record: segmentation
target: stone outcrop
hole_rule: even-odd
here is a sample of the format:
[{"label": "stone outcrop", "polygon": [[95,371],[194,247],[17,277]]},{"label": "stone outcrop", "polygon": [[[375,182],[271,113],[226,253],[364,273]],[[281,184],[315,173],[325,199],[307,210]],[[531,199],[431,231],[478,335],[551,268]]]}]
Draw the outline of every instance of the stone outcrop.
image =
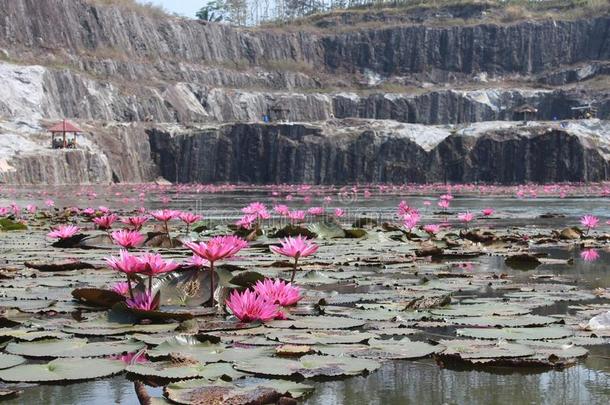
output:
[{"label": "stone outcrop", "polygon": [[600,181],[608,178],[610,171],[610,139],[607,134],[601,138],[596,137],[596,131],[607,131],[609,125],[596,122],[594,126],[569,125],[566,129],[550,124],[523,126],[507,123],[491,123],[460,128],[434,127],[405,124],[387,121],[351,120],[334,120],[321,125],[299,124],[272,125],[246,124],[225,125],[218,128],[172,132],[160,129],[150,129],[149,133],[153,157],[164,177],[175,182],[206,182],[283,183],[290,182],[319,184],[433,182],[447,181],[464,182],[512,183],[562,181]]}]

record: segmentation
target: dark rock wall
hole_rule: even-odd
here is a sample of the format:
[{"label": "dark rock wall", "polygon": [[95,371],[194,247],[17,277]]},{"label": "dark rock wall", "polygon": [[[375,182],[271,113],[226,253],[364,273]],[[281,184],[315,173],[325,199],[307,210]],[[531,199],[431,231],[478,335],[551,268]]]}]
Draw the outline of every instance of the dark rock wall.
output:
[{"label": "dark rock wall", "polygon": [[299,125],[229,125],[216,130],[190,134],[174,135],[155,129],[148,131],[153,155],[162,175],[170,181],[181,182],[302,183],[337,184],[380,182],[384,183],[425,182],[482,182],[507,184],[530,182],[599,181],[609,178],[610,164],[594,149],[585,146],[577,136],[558,130],[521,135],[504,130],[487,133],[477,137],[454,135],[449,136],[429,152],[407,138],[395,136],[380,136],[369,129],[349,135],[324,135],[321,129]]}]

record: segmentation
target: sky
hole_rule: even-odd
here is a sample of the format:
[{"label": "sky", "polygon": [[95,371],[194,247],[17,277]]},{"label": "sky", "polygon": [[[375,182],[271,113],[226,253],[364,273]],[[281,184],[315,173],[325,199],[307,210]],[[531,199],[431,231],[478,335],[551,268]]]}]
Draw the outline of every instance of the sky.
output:
[{"label": "sky", "polygon": [[195,18],[195,13],[209,1],[205,0],[141,0],[137,0],[143,3],[149,2],[163,6],[168,11],[177,13],[184,16]]}]

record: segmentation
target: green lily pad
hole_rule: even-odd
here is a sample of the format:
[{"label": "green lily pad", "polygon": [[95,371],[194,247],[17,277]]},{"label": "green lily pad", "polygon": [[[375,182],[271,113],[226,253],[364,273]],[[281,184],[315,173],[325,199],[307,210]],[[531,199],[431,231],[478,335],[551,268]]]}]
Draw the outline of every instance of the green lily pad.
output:
[{"label": "green lily pad", "polygon": [[342,317],[326,316],[306,316],[288,320],[273,321],[266,324],[267,327],[276,328],[312,329],[344,329],[357,327],[365,324],[365,320],[359,320]]},{"label": "green lily pad", "polygon": [[169,380],[179,380],[197,378],[204,378],[209,380],[224,379],[237,379],[243,377],[245,374],[236,370],[228,363],[218,363],[204,364],[200,363],[192,364],[178,364],[168,361],[129,365],[126,370],[130,374],[144,378],[157,378]]},{"label": "green lily pad", "polygon": [[533,340],[556,339],[565,338],[573,334],[569,329],[557,326],[550,326],[546,327],[516,328],[472,328],[458,329],[456,332],[458,336],[463,336],[480,339],[495,339],[518,340]]},{"label": "green lily pad", "polygon": [[381,340],[373,339],[369,341],[368,345],[356,345],[352,348],[344,345],[334,345],[327,347],[316,347],[320,352],[325,354],[338,356],[347,355],[361,358],[374,359],[413,359],[425,357],[435,353],[441,352],[445,349],[443,345],[432,345],[424,342],[414,341],[405,338],[400,340]]},{"label": "green lily pad", "polygon": [[0,330],[0,337],[4,337],[13,338],[22,341],[33,341],[43,339],[63,339],[71,336],[65,333],[54,331],[41,331],[22,329],[12,329],[8,330]]},{"label": "green lily pad", "polygon": [[379,363],[373,360],[345,357],[310,355],[301,357],[299,360],[294,360],[270,357],[254,359],[236,362],[234,366],[236,369],[254,374],[261,375],[284,377],[288,376],[295,377],[311,378],[319,376],[330,377],[357,375],[373,371],[380,367]]},{"label": "green lily pad", "polygon": [[471,317],[449,318],[448,317],[447,322],[458,325],[464,325],[480,327],[525,327],[542,326],[559,322],[560,321],[556,318],[545,316],[525,314],[527,315],[513,316],[497,316]]},{"label": "green lily pad", "polygon": [[375,334],[367,332],[362,332],[339,330],[328,330],[322,331],[320,330],[308,332],[302,331],[282,331],[284,330],[270,333],[266,337],[269,339],[288,344],[301,345],[330,344],[335,344],[340,343],[344,344],[357,343],[361,343],[377,337]]},{"label": "green lily pad", "polygon": [[535,350],[525,345],[505,342],[490,342],[471,340],[441,340],[440,343],[446,348],[441,354],[441,356],[455,356],[464,359],[472,360],[473,359],[495,359],[504,358],[527,357],[535,354]]},{"label": "green lily pad", "polygon": [[0,380],[7,382],[30,382],[28,383],[80,381],[105,377],[120,373],[124,370],[125,365],[122,361],[105,359],[87,359],[79,358],[77,359],[57,359],[45,364],[31,364],[19,365],[10,369],[0,370]]},{"label": "green lily pad", "polygon": [[115,322],[111,322],[105,319],[98,319],[90,321],[75,323],[65,326],[61,329],[67,333],[82,336],[107,336],[120,335],[132,333],[160,333],[169,332],[175,330],[179,325],[178,323],[156,324],[130,324]]},{"label": "green lily pad", "polygon": [[164,395],[174,403],[181,404],[217,404],[248,405],[258,403],[275,403],[283,396],[298,398],[313,390],[313,387],[289,381],[279,380],[249,379],[244,379],[230,383],[223,381],[212,382],[205,379],[200,379],[180,382],[168,385],[164,390]]},{"label": "green lily pad", "polygon": [[500,303],[482,303],[480,304],[458,305],[453,305],[440,309],[431,309],[428,311],[432,314],[442,316],[462,317],[501,316],[521,315],[529,313],[529,309],[522,306]]},{"label": "green lily pad", "polygon": [[13,367],[21,364],[25,362],[27,360],[21,356],[10,354],[0,353],[0,369],[5,369]]},{"label": "green lily pad", "polygon": [[146,346],[143,343],[135,341],[122,341],[96,342],[90,343],[85,339],[73,338],[75,339],[49,340],[41,340],[33,342],[9,343],[5,349],[8,353],[30,357],[42,358],[55,357],[96,357],[114,355],[126,352],[135,352]]}]

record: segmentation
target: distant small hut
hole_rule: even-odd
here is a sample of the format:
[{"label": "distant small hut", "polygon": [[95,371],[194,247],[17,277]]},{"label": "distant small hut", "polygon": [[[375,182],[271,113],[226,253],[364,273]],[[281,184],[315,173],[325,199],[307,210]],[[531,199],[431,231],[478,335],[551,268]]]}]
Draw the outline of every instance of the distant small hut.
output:
[{"label": "distant small hut", "polygon": [[[48,131],[51,132],[52,137],[51,141],[51,145],[53,149],[64,149],[68,148],[72,149],[77,147],[77,135],[83,132],[82,130],[72,123],[64,119],[63,121],[56,124],[51,127]],[[68,139],[68,134],[72,134],[72,138]]]},{"label": "distant small hut", "polygon": [[573,107],[571,107],[573,118],[578,119],[583,119],[596,118],[598,109],[590,104]]},{"label": "distant small hut", "polygon": [[525,104],[520,106],[513,109],[513,113],[515,114],[515,120],[522,120],[526,122],[531,119],[535,119],[538,112],[538,109],[533,106],[529,104]]}]

